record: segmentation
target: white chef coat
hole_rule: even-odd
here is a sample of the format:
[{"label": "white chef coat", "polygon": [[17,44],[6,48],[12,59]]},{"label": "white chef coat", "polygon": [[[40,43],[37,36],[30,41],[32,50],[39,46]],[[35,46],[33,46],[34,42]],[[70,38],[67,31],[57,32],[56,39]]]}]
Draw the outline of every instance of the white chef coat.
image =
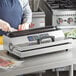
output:
[{"label": "white chef coat", "polygon": [[23,15],[24,19],[23,22],[28,23],[30,24],[32,21],[32,12],[29,4],[29,0],[19,0],[22,7],[24,16]]}]

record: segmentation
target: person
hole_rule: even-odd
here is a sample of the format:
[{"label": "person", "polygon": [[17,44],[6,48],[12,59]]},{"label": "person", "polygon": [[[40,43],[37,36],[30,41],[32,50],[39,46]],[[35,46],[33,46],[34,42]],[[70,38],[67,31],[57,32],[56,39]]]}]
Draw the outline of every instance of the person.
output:
[{"label": "person", "polygon": [[0,35],[2,35],[9,31],[25,30],[30,28],[29,27],[29,26],[32,21],[32,12],[29,5],[29,1],[27,0],[0,0]]},{"label": "person", "polygon": [[[32,12],[29,5],[29,1],[27,0],[0,0],[0,44],[4,43],[3,42],[1,36],[4,36],[2,35],[8,32],[8,31],[12,31],[23,30],[29,29],[29,26],[32,21]],[[21,74],[20,76],[22,76]]]},{"label": "person", "polygon": [[0,43],[2,46],[3,42],[3,34],[5,34],[9,31],[11,31],[24,30],[29,29],[29,26],[32,21],[32,12],[29,5],[29,1],[27,0],[0,0]]}]

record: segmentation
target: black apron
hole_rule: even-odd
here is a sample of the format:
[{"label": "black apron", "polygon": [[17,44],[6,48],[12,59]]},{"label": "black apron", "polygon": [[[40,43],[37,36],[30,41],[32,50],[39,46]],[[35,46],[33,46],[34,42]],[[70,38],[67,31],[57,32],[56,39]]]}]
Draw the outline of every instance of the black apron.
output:
[{"label": "black apron", "polygon": [[[21,24],[23,13],[22,8],[20,4],[19,0],[0,0],[0,19],[1,19],[9,23],[11,26],[12,27],[16,29],[17,29],[19,24]],[[2,35],[6,32],[0,30],[0,35]]]}]

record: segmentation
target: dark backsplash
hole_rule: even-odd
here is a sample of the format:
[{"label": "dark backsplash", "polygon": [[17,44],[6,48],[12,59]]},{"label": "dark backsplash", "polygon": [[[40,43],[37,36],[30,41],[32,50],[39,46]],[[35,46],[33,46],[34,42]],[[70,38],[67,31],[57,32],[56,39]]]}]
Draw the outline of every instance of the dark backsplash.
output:
[{"label": "dark backsplash", "polygon": [[56,9],[75,9],[76,7],[76,0],[47,0],[48,4],[50,4],[51,8]]}]

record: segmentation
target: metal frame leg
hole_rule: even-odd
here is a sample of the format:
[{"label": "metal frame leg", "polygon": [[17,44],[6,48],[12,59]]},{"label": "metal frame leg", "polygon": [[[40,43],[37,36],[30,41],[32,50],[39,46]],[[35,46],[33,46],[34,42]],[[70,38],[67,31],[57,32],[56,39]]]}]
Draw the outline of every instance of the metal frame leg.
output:
[{"label": "metal frame leg", "polygon": [[60,71],[56,70],[56,75],[59,76],[59,72]]},{"label": "metal frame leg", "polygon": [[42,76],[43,74],[44,73],[39,73],[39,76]]},{"label": "metal frame leg", "polygon": [[37,76],[42,76],[43,74],[44,73],[40,72],[35,75]]},{"label": "metal frame leg", "polygon": [[44,73],[45,75],[46,71],[44,70],[42,71],[37,73],[36,76],[43,76]]},{"label": "metal frame leg", "polygon": [[69,68],[69,76],[73,76],[73,65],[70,65]]}]

